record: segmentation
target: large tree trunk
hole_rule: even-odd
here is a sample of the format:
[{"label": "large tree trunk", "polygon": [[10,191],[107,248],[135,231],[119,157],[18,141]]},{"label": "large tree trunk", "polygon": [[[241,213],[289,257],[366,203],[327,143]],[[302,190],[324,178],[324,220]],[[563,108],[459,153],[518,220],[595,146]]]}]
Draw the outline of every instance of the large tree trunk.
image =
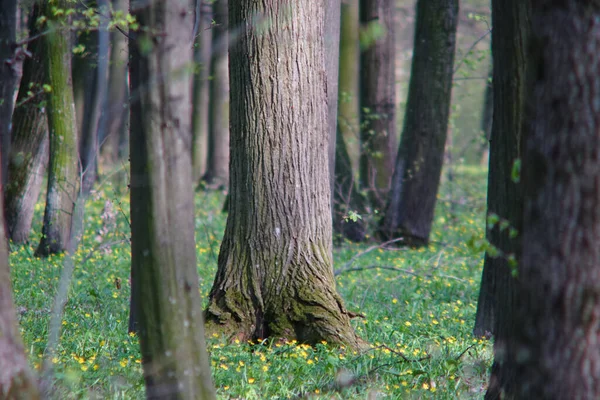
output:
[{"label": "large tree trunk", "polygon": [[341,4],[340,0],[325,0],[324,23],[325,67],[327,79],[326,85],[327,101],[327,123],[329,136],[328,151],[330,186],[331,193],[330,197],[332,200],[335,188],[335,167],[336,145],[338,102],[339,62],[340,40],[340,33]]},{"label": "large tree trunk", "polygon": [[[324,65],[323,24],[324,3],[311,0],[267,0],[261,3],[250,0],[231,2],[230,9],[230,25],[239,28],[239,39],[230,48],[231,116],[231,184],[228,220],[219,256],[217,274],[211,291],[207,315],[208,327],[244,339],[260,337],[283,337],[313,343],[324,340],[356,347],[359,342],[350,324],[350,315],[336,291],[332,269],[330,192],[327,149],[329,138],[327,126],[326,74]],[[264,15],[266,23],[255,25],[246,24],[256,15]]]},{"label": "large tree trunk", "polygon": [[211,67],[209,118],[209,146],[207,170],[203,178],[206,183],[207,187],[220,189],[229,187],[229,143],[230,139],[229,124],[229,104],[230,98],[229,94],[228,63],[228,9],[227,0],[217,0],[213,5],[215,26],[214,26]]},{"label": "large tree trunk", "polygon": [[336,232],[342,234],[350,240],[361,241],[365,239],[366,231],[363,220],[354,221],[346,218],[350,210],[362,214],[366,212],[366,202],[359,190],[359,186],[355,180],[352,156],[358,153],[351,144],[358,142],[359,134],[359,25],[358,0],[344,0],[341,5],[341,25],[338,102],[338,119],[336,144],[335,171],[336,176],[333,197],[334,219],[334,228]]},{"label": "large tree trunk", "polygon": [[211,26],[213,16],[212,13],[212,3],[207,3],[202,0],[197,0],[197,19],[198,27],[195,40],[194,49],[194,61],[196,64],[193,82],[193,109],[192,126],[193,140],[192,147],[193,181],[196,186],[206,170],[208,151],[208,144],[209,88],[210,83],[209,78],[213,30]]},{"label": "large tree trunk", "polygon": [[[131,160],[132,300],[131,318],[132,328],[139,333],[146,386],[147,397],[153,399],[165,398],[182,399],[215,399],[206,347],[198,282],[194,233],[194,208],[191,157],[191,74],[194,10],[194,0],[176,2],[155,0],[133,11],[141,26],[150,28],[138,34],[138,40],[130,42],[131,93],[139,93],[139,99],[131,104]],[[143,48],[139,43],[154,43],[151,48]],[[159,32],[160,36],[152,36],[151,32]]]},{"label": "large tree trunk", "polygon": [[360,54],[360,95],[361,125],[360,182],[362,190],[367,190],[371,206],[375,209],[383,210],[390,186],[394,165],[397,136],[397,128],[395,106],[395,61],[394,16],[395,2],[391,0],[360,0],[360,21],[367,36],[364,40],[368,47]]},{"label": "large tree trunk", "polygon": [[458,18],[458,0],[418,0],[417,5],[417,18],[415,30],[414,51],[404,127],[398,152],[392,187],[380,232],[384,240],[400,237],[404,237],[407,244],[420,245],[428,242],[434,215],[437,194],[443,162],[451,97],[453,66]]},{"label": "large tree trunk", "polygon": [[[36,380],[29,367],[27,358],[19,331],[18,322],[13,303],[9,263],[9,250],[3,213],[0,213],[0,367],[0,398],[4,399],[29,400],[40,399],[39,392]],[[2,186],[0,183],[0,210],[3,210],[3,193]],[[0,5],[4,7],[7,1],[0,1]]]},{"label": "large tree trunk", "polygon": [[496,349],[495,359],[507,359],[502,368],[512,368],[516,384],[505,389],[502,399],[600,399],[600,246],[600,188],[600,91],[593,89],[600,86],[600,6],[586,1],[557,2],[532,1],[532,40],[529,45],[528,74],[531,78],[531,85],[527,84],[527,107],[523,170],[524,206],[522,259],[518,271],[518,307],[513,333],[507,341],[508,348]]},{"label": "large tree trunk", "polygon": [[59,0],[53,4],[45,3],[41,5],[42,13],[46,18],[51,29],[42,37],[46,77],[52,91],[47,97],[48,121],[48,126],[50,138],[50,151],[48,173],[48,185],[41,241],[36,251],[37,255],[44,256],[66,250],[69,242],[72,213],[75,200],[78,189],[78,165],[77,124],[74,105],[71,72],[71,61],[70,32],[63,25],[64,21],[58,21],[52,11],[52,7],[68,7],[68,0]]},{"label": "large tree trunk", "polygon": [[[525,99],[526,46],[529,37],[530,11],[529,0],[494,0],[492,4],[492,20],[494,28],[492,38],[494,100],[493,123],[491,131],[487,205],[490,222],[494,222],[496,218],[509,222],[511,228],[520,233],[522,222],[522,187],[518,180],[512,178],[513,165],[521,158],[523,106]],[[510,229],[500,229],[500,223],[494,223],[487,232],[487,238],[494,247],[501,252],[499,255],[486,253],[474,330],[474,336],[496,334],[506,326],[503,316],[514,313],[514,290],[516,282],[509,267],[509,255],[517,256],[520,238],[511,237]],[[497,337],[497,342],[502,342],[505,338]]]}]

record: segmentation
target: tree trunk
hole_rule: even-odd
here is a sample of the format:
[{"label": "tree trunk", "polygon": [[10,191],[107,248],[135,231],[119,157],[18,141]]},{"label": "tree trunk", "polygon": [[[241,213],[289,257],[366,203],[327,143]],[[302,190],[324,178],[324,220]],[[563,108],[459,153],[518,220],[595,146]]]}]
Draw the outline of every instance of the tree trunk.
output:
[{"label": "tree trunk", "polygon": [[67,7],[68,0],[58,0],[52,4],[42,3],[42,14],[48,19],[44,29],[50,27],[49,32],[42,37],[47,83],[51,86],[51,93],[47,97],[49,139],[49,150],[48,185],[41,241],[36,251],[37,255],[46,256],[52,253],[58,253],[66,250],[69,242],[72,212],[78,187],[78,165],[77,124],[75,114],[71,73],[71,61],[70,32],[63,26],[64,21],[59,21],[52,11],[53,7]]},{"label": "tree trunk", "polygon": [[[326,84],[323,37],[324,3],[311,0],[267,0],[261,3],[249,0],[230,3],[230,25],[240,28],[239,39],[230,48],[231,118],[231,184],[228,220],[219,256],[217,274],[211,291],[207,313],[207,327],[241,339],[273,337],[282,337],[312,343],[324,340],[356,347],[359,342],[350,324],[350,315],[336,291],[332,268],[330,191],[327,149],[328,144]],[[244,23],[257,15],[264,15],[264,22],[252,25]]]},{"label": "tree trunk", "polygon": [[197,0],[197,11],[198,31],[195,39],[194,52],[194,61],[196,65],[193,83],[193,110],[192,125],[193,141],[192,146],[193,180],[195,186],[199,181],[205,172],[207,164],[209,100],[209,87],[210,83],[209,78],[213,30],[211,24],[213,16],[212,13],[212,3],[206,3],[202,0]]},{"label": "tree trunk", "polygon": [[600,314],[600,249],[597,244],[600,240],[600,192],[597,187],[600,180],[600,125],[599,114],[600,92],[593,89],[600,86],[600,9],[597,4],[586,1],[557,2],[539,1],[532,3],[532,40],[529,45],[527,98],[526,129],[523,164],[524,209],[522,259],[519,265],[518,306],[513,332],[501,354],[496,348],[496,359],[507,358],[502,368],[513,368],[515,387],[507,387],[503,399],[600,399]]},{"label": "tree trunk", "polygon": [[360,95],[361,125],[360,182],[362,190],[367,190],[371,206],[375,209],[383,210],[390,186],[394,165],[397,134],[395,104],[395,64],[394,13],[395,3],[391,0],[360,0],[360,21],[367,37],[361,40],[368,46],[360,55]]},{"label": "tree trunk", "polygon": [[489,76],[485,88],[483,110],[482,109],[481,128],[482,140],[481,149],[480,164],[484,167],[489,165],[489,145],[491,137],[494,105],[493,104],[493,67],[490,67]]},{"label": "tree trunk", "polygon": [[408,245],[421,245],[428,242],[432,224],[443,160],[450,106],[454,55],[458,17],[458,0],[418,0],[417,5],[417,18],[415,30],[414,51],[404,127],[399,148],[392,186],[380,232],[384,240],[403,236]]},{"label": "tree trunk", "polygon": [[330,179],[330,199],[333,199],[335,187],[335,167],[337,124],[338,102],[339,63],[340,37],[341,0],[325,0],[324,21],[325,67],[327,78],[326,88],[327,98],[327,123],[329,136],[328,151],[328,167]]},{"label": "tree trunk", "polygon": [[1,168],[2,172],[1,180],[2,184],[6,185],[8,174],[8,164],[11,141],[11,118],[13,111],[14,104],[13,97],[21,69],[23,60],[22,51],[13,48],[16,41],[17,0],[0,0],[1,11],[0,16],[0,122],[0,150],[2,162]]},{"label": "tree trunk", "polygon": [[[89,194],[97,178],[97,165],[99,150],[99,138],[104,136],[108,123],[106,114],[102,115],[101,111],[106,100],[108,80],[109,54],[109,36],[106,19],[101,19],[100,28],[90,36],[95,43],[94,47],[95,53],[85,61],[89,64],[85,71],[90,75],[90,84],[86,89],[86,97],[84,107],[84,116],[81,135],[80,153],[82,176],[82,192]],[[108,0],[96,0],[97,6],[100,13],[105,14],[108,10]]]},{"label": "tree trunk", "polygon": [[[115,29],[110,34],[110,59],[108,75],[108,91],[106,95],[106,100],[103,105],[103,113],[107,121],[106,129],[100,132],[99,141],[103,161],[112,166],[120,159],[119,148],[121,133],[124,129],[124,123],[125,115],[128,114],[128,107],[126,99],[127,87],[128,38],[121,32]],[[112,0],[112,6],[114,11],[128,12],[129,8],[129,0]]]},{"label": "tree trunk", "polygon": [[[37,382],[28,365],[28,361],[20,335],[18,322],[12,298],[12,292],[9,263],[9,250],[3,213],[0,213],[0,367],[0,397],[4,399],[31,400],[40,398]],[[3,191],[0,183],[0,210],[3,210]],[[0,1],[1,7],[8,6],[7,1]]]},{"label": "tree trunk", "polygon": [[341,28],[338,99],[338,120],[336,144],[335,170],[336,176],[333,198],[334,218],[334,230],[352,241],[361,241],[365,239],[366,233],[366,228],[363,220],[346,220],[349,211],[354,211],[360,214],[366,213],[366,202],[359,190],[359,186],[355,180],[352,156],[358,153],[351,148],[352,143],[358,143],[359,134],[359,29],[358,0],[344,0],[341,6]]},{"label": "tree trunk", "polygon": [[[493,215],[509,223],[511,228],[520,233],[522,224],[523,202],[522,186],[513,176],[513,166],[521,157],[523,107],[525,98],[526,48],[529,36],[530,12],[530,0],[494,0],[492,4],[492,21],[494,28],[492,36],[494,99],[493,121],[491,134],[487,202],[487,215],[492,215],[490,222],[495,221]],[[508,257],[519,252],[519,238],[515,237],[511,238],[510,229],[500,229],[500,223],[496,223],[487,230],[487,239],[501,254],[486,253],[484,264],[474,331],[475,336],[501,335],[496,337],[497,342],[504,342],[507,323],[506,318],[514,312],[515,279],[512,275]]]},{"label": "tree trunk", "polygon": [[215,23],[213,37],[211,68],[209,116],[209,145],[207,170],[203,178],[207,187],[219,189],[227,188],[229,184],[229,142],[230,138],[229,125],[229,111],[228,46],[228,7],[227,0],[216,0],[213,5]]},{"label": "tree trunk", "polygon": [[[155,0],[135,10],[134,14],[141,26],[149,28],[139,32],[136,40],[130,42],[131,93],[139,93],[139,99],[131,104],[131,161],[132,301],[131,317],[132,327],[139,333],[147,395],[149,399],[169,398],[176,399],[215,399],[206,347],[198,282],[194,233],[194,209],[191,156],[191,76],[189,67],[192,59],[194,12],[194,0],[176,2]],[[146,48],[142,43],[152,43]]]}]

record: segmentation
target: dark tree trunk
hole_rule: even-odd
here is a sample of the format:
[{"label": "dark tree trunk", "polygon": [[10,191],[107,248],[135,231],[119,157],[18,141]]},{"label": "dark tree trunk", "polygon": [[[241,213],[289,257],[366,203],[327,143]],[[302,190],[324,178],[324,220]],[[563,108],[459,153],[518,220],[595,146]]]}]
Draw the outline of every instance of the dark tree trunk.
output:
[{"label": "dark tree trunk", "polygon": [[352,157],[353,152],[349,149],[351,144],[358,142],[359,133],[359,25],[358,0],[344,0],[341,6],[341,25],[338,102],[338,120],[336,144],[335,169],[336,176],[333,196],[334,224],[335,232],[343,235],[347,238],[354,241],[363,241],[367,232],[363,220],[354,221],[346,218],[350,210],[361,214],[366,213],[367,203],[360,193],[358,182],[355,181]]},{"label": "dark tree trunk", "polygon": [[[130,41],[130,61],[131,91],[140,97],[131,104],[131,170],[132,292],[131,327],[139,333],[147,395],[149,399],[215,399],[206,347],[198,282],[194,233],[194,209],[191,156],[191,76],[188,72],[192,57],[194,10],[194,0],[176,2],[155,0],[132,11],[141,25],[150,29],[139,31],[136,41]],[[154,43],[151,48],[143,48],[139,43]]]},{"label": "dark tree trunk", "polygon": [[47,97],[48,125],[50,140],[49,152],[48,185],[41,241],[36,251],[37,255],[46,256],[52,253],[59,253],[67,249],[70,237],[72,213],[76,196],[78,191],[78,165],[77,124],[74,104],[71,71],[71,61],[70,32],[63,27],[68,25],[68,21],[59,21],[52,11],[52,7],[68,7],[68,0],[59,0],[54,3],[42,3],[42,14],[47,18],[48,24],[52,24],[52,29],[42,37],[42,43],[47,81],[53,91]]},{"label": "dark tree trunk", "polygon": [[1,168],[2,172],[1,179],[1,183],[5,185],[7,181],[8,165],[11,141],[11,118],[13,111],[14,104],[13,97],[22,66],[23,56],[22,51],[16,49],[16,36],[17,4],[17,0],[0,0],[0,7],[1,10],[0,15],[0,150],[2,162]]},{"label": "dark tree trunk", "polygon": [[480,162],[481,166],[488,166],[489,160],[489,144],[491,137],[494,107],[493,102],[493,67],[490,67],[489,76],[485,86],[484,101],[481,122],[481,130],[482,138]]},{"label": "dark tree trunk", "polygon": [[370,33],[372,40],[360,55],[360,95],[361,127],[360,180],[361,190],[366,190],[372,207],[383,211],[390,186],[394,166],[395,152],[397,141],[397,130],[395,106],[395,63],[394,14],[395,2],[391,0],[360,0],[360,20],[363,30]]},{"label": "dark tree trunk", "polygon": [[[508,221],[511,228],[520,233],[522,224],[523,205],[522,184],[512,177],[513,166],[521,157],[523,107],[525,99],[526,47],[529,39],[530,11],[530,0],[494,0],[492,4],[492,22],[494,28],[492,36],[494,100],[493,121],[491,134],[487,202],[487,214],[492,216],[489,221],[494,222],[493,214],[503,221]],[[499,345],[505,340],[507,324],[506,317],[515,312],[515,280],[512,274],[508,256],[512,255],[516,257],[519,250],[520,237],[511,237],[511,229],[500,229],[500,222],[488,228],[487,239],[501,254],[486,253],[484,264],[474,331],[475,337],[494,335]],[[494,380],[502,378],[494,376]]]},{"label": "dark tree trunk", "polygon": [[228,0],[218,0],[213,3],[214,16],[213,39],[212,52],[209,108],[209,141],[207,170],[203,178],[208,188],[226,189],[229,184],[229,109],[228,48]]},{"label": "dark tree trunk", "polygon": [[207,3],[202,0],[197,0],[197,19],[198,27],[195,40],[194,49],[194,61],[196,65],[193,83],[193,109],[192,126],[193,140],[192,147],[193,181],[196,186],[205,172],[207,164],[209,100],[209,87],[210,83],[209,78],[213,30],[211,26],[213,17],[212,12],[212,3]]},{"label": "dark tree trunk", "polygon": [[508,358],[502,368],[512,368],[515,380],[514,387],[507,387],[503,399],[600,399],[600,246],[600,156],[600,93],[597,89],[600,85],[600,9],[598,2],[580,1],[534,1],[532,9],[532,40],[529,47],[528,67],[531,84],[527,86],[527,107],[523,164],[524,209],[522,258],[518,272],[518,309],[513,332],[508,341],[508,349],[496,350],[496,359]]},{"label": "dark tree trunk", "polygon": [[[311,0],[286,1],[282,0],[267,0],[261,3],[249,0],[230,3],[230,26],[239,27],[239,38],[230,48],[231,116],[231,185],[228,220],[219,256],[218,270],[211,292],[207,312],[207,328],[243,339],[273,337],[282,337],[316,344],[322,340],[357,347],[359,342],[350,324],[350,315],[336,291],[332,268],[330,191],[327,153],[328,140],[323,34],[324,3]],[[269,23],[256,25],[246,24],[256,15],[264,15]]]},{"label": "dark tree trunk", "polygon": [[[1,399],[32,400],[40,398],[37,382],[30,369],[24,347],[19,332],[19,326],[12,298],[12,292],[9,262],[9,250],[3,213],[0,213],[0,367],[0,395]],[[0,183],[0,210],[3,210],[3,193],[2,186]],[[7,1],[0,1],[0,7],[9,6]],[[10,27],[3,26],[9,30]]]},{"label": "dark tree trunk", "polygon": [[404,126],[397,157],[392,186],[380,232],[384,240],[400,237],[404,237],[407,244],[414,245],[421,245],[428,242],[433,219],[444,154],[450,106],[454,55],[458,17],[458,0],[418,0],[417,5],[417,17],[415,30],[414,51]]},{"label": "dark tree trunk", "polygon": [[[102,113],[106,121],[105,129],[99,131],[99,136],[98,138],[103,161],[112,166],[122,157],[119,150],[122,132],[126,130],[123,123],[128,112],[128,105],[126,101],[127,87],[128,37],[118,30],[114,29],[110,34],[110,59],[108,75],[108,91],[106,95]],[[129,8],[129,0],[112,0],[113,10],[118,11],[128,12]]]},{"label": "dark tree trunk", "polygon": [[328,112],[327,115],[327,123],[329,135],[328,151],[329,153],[329,162],[328,167],[330,179],[331,198],[332,200],[335,188],[335,166],[336,146],[338,102],[339,62],[340,40],[340,33],[341,4],[340,0],[325,0],[324,23],[325,68],[327,77],[326,87]]}]

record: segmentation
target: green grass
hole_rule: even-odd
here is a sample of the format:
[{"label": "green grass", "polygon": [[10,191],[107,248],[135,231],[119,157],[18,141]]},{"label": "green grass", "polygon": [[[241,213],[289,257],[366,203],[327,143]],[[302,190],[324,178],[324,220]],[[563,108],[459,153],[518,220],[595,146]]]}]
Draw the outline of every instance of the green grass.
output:
[{"label": "green grass", "polygon": [[[360,354],[322,344],[313,348],[295,343],[278,344],[268,342],[228,344],[220,337],[207,338],[219,399],[272,399],[295,398],[355,399],[376,398],[402,399],[419,398],[452,399],[481,398],[486,385],[487,371],[492,358],[491,343],[473,338],[471,332],[475,313],[482,259],[472,244],[483,238],[485,221],[485,170],[463,167],[456,170],[452,181],[445,175],[436,213],[432,244],[420,250],[373,250],[357,258],[351,267],[365,269],[341,274],[337,278],[338,289],[350,310],[365,315],[353,321],[357,333],[373,345],[370,350]],[[144,397],[142,371],[137,337],[127,335],[130,261],[128,213],[128,198],[106,182],[91,198],[86,210],[86,230],[81,247],[75,258],[76,268],[62,326],[61,341],[54,361],[59,398],[140,399]],[[50,308],[62,267],[61,256],[45,260],[32,257],[39,237],[39,226],[35,226],[31,246],[13,246],[11,261],[14,293],[24,339],[32,364],[39,368],[46,342]],[[197,197],[196,224],[200,290],[204,298],[208,295],[216,268],[216,261],[226,216],[220,213],[223,195],[199,193]],[[334,252],[336,270],[342,268],[354,256],[370,246],[363,244],[345,244]],[[113,212],[100,217],[107,201],[113,204]],[[40,221],[43,207],[40,203],[36,220]],[[377,269],[372,266],[385,266],[389,269]]]}]

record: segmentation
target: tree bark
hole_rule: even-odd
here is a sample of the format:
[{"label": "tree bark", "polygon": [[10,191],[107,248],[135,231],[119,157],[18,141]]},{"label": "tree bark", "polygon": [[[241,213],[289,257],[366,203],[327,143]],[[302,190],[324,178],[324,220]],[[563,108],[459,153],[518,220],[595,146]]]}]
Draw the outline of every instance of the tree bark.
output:
[{"label": "tree bark", "polygon": [[47,19],[48,33],[42,36],[42,45],[44,56],[47,81],[51,88],[51,92],[47,97],[49,140],[49,150],[48,185],[41,241],[36,251],[37,255],[44,256],[65,251],[69,243],[72,212],[78,188],[78,164],[77,123],[75,113],[71,72],[71,51],[67,21],[59,20],[52,11],[53,6],[67,8],[68,0],[59,0],[53,4],[45,3],[41,5],[42,13]]},{"label": "tree bark", "polygon": [[330,179],[330,199],[333,199],[335,187],[335,165],[337,126],[338,102],[339,66],[341,11],[341,0],[325,0],[324,21],[325,67],[327,78],[326,88],[327,96],[327,123],[329,135],[328,152],[328,167]]},{"label": "tree bark", "polygon": [[211,62],[210,98],[209,105],[209,142],[207,170],[203,178],[208,188],[223,189],[229,187],[229,143],[230,139],[229,124],[229,100],[228,37],[228,0],[216,0],[213,5],[214,14],[213,41],[212,49],[213,55]]},{"label": "tree bark", "polygon": [[191,73],[194,14],[194,0],[176,2],[155,0],[133,11],[141,26],[149,30],[140,30],[135,41],[130,41],[131,92],[138,94],[138,99],[131,104],[131,175],[132,285],[130,326],[139,333],[147,396],[151,399],[165,398],[182,399],[215,399],[206,347],[198,282],[194,233],[194,209],[191,156]]},{"label": "tree bark", "polygon": [[421,245],[428,242],[434,215],[437,194],[443,162],[450,106],[454,56],[458,18],[458,0],[418,0],[417,5],[417,18],[415,30],[414,50],[404,126],[397,157],[392,186],[379,235],[385,240],[404,236],[406,244]]},{"label": "tree bark", "polygon": [[[0,367],[0,397],[4,399],[31,400],[40,398],[37,382],[29,367],[23,344],[19,332],[18,323],[12,298],[12,292],[9,263],[9,250],[3,213],[0,213]],[[3,210],[3,193],[2,186],[0,183],[0,210]],[[0,1],[0,5],[4,6],[7,1]]]},{"label": "tree bark", "polygon": [[196,186],[206,170],[208,151],[208,129],[209,103],[210,99],[209,94],[209,87],[210,83],[209,78],[213,30],[211,24],[213,16],[212,13],[212,3],[206,3],[202,0],[197,0],[197,9],[198,31],[195,39],[194,52],[194,60],[196,64],[195,72],[193,82],[193,110],[192,125],[193,141],[192,145],[193,181]]},{"label": "tree bark", "polygon": [[[525,98],[526,48],[529,37],[530,11],[529,1],[516,0],[504,1],[493,1],[492,6],[492,21],[494,28],[492,38],[494,99],[493,121],[491,134],[487,202],[487,214],[497,216],[504,221],[508,221],[511,227],[520,233],[522,225],[523,201],[522,184],[512,177],[514,165],[521,157],[523,107]],[[500,229],[500,223],[488,228],[487,239],[501,254],[486,253],[474,330],[474,336],[496,334],[506,326],[503,316],[513,314],[514,308],[515,280],[512,275],[507,256],[517,256],[520,238],[510,236],[510,229]]]},{"label": "tree bark", "polygon": [[394,165],[397,136],[395,101],[395,64],[394,13],[395,3],[391,0],[360,0],[360,21],[364,30],[371,33],[373,40],[361,54],[360,59],[360,94],[361,128],[360,178],[361,190],[367,190],[369,200],[373,209],[383,210],[390,186]]},{"label": "tree bark", "polygon": [[[239,28],[239,38],[230,48],[231,118],[231,185],[228,219],[219,257],[217,274],[211,291],[206,316],[209,329],[244,339],[267,337],[297,339],[302,342],[317,343],[322,340],[356,347],[360,344],[350,324],[350,315],[336,291],[332,268],[330,191],[327,150],[328,142],[326,84],[323,37],[324,3],[311,0],[267,0],[261,3],[249,0],[230,3],[230,25]],[[252,25],[245,23],[258,14],[265,18]]]},{"label": "tree bark", "polygon": [[524,210],[523,231],[523,251],[518,273],[518,305],[513,334],[503,352],[496,350],[495,359],[507,357],[503,367],[514,369],[515,385],[507,388],[503,394],[505,399],[600,399],[600,313],[600,248],[596,245],[600,239],[600,191],[597,186],[600,181],[600,92],[596,89],[600,84],[600,3],[585,1],[534,1],[532,5],[532,40],[529,45],[528,72],[531,82],[527,87],[526,133],[523,163]]},{"label": "tree bark", "polygon": [[493,119],[493,113],[494,109],[493,100],[493,67],[491,67],[489,73],[489,77],[486,83],[482,113],[481,124],[481,133],[483,137],[482,140],[481,149],[480,164],[484,167],[489,165],[489,151]]}]

